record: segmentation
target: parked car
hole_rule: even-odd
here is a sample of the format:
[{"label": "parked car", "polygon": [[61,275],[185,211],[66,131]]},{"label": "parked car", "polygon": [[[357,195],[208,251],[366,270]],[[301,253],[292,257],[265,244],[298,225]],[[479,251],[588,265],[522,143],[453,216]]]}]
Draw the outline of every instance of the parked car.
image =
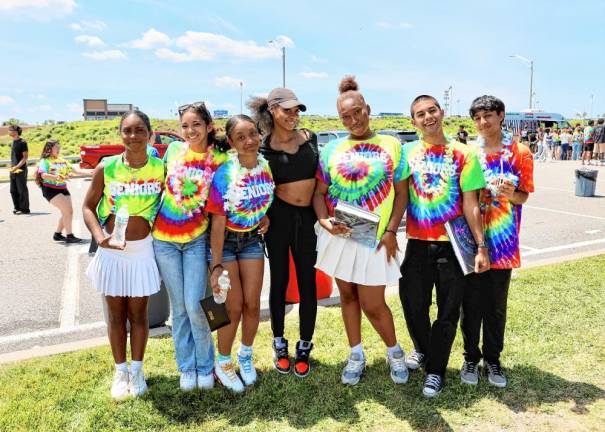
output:
[{"label": "parked car", "polygon": [[336,139],[348,136],[350,132],[342,130],[335,130],[333,131],[321,131],[316,133],[318,140],[318,147],[322,147],[329,142]]},{"label": "parked car", "polygon": [[[81,159],[80,166],[81,168],[92,169],[96,167],[103,158],[124,152],[124,144],[103,144],[101,145],[96,145],[80,146],[80,155]],[[171,131],[155,131],[154,136],[155,134],[153,147],[158,150],[160,158],[163,156],[169,144],[173,141],[185,141],[182,137],[176,133]]]},{"label": "parked car", "polygon": [[412,130],[380,130],[376,132],[379,134],[392,136],[398,139],[402,145],[408,142],[418,141],[419,137],[416,131]]}]

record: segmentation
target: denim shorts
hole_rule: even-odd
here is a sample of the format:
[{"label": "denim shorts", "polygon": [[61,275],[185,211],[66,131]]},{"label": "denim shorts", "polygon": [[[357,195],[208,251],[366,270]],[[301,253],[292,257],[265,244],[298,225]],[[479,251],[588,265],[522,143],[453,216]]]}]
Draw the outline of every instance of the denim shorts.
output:
[{"label": "denim shorts", "polygon": [[[222,262],[229,262],[243,260],[247,260],[264,259],[264,241],[261,236],[256,230],[251,232],[237,232],[226,230],[223,248],[223,257]],[[207,254],[209,262],[211,261],[211,253]]]}]

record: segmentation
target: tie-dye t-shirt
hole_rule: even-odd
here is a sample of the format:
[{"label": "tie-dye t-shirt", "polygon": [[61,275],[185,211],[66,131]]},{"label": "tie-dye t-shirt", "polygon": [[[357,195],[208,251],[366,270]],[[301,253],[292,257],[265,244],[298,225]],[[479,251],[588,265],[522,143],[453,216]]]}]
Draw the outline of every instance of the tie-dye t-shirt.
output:
[{"label": "tie-dye t-shirt", "polygon": [[512,204],[505,196],[497,194],[497,186],[501,171],[504,177],[515,185],[518,190],[529,193],[534,192],[533,173],[533,157],[527,146],[513,142],[504,148],[510,150],[488,154],[484,154],[480,148],[478,152],[486,182],[486,187],[480,191],[480,202],[485,238],[488,247],[491,269],[508,269],[520,267],[519,238],[522,206]]},{"label": "tie-dye t-shirt", "polygon": [[328,213],[333,216],[336,205],[340,200],[363,208],[380,216],[377,239],[380,239],[388,224],[392,211],[395,193],[394,184],[402,180],[402,158],[400,142],[395,137],[376,134],[367,140],[355,140],[347,138],[338,139],[330,142],[321,150],[317,178],[329,187],[325,197]]},{"label": "tie-dye t-shirt", "polygon": [[170,144],[164,156],[164,160],[167,169],[165,187],[162,203],[155,222],[152,233],[153,237],[159,240],[180,243],[186,243],[196,238],[205,232],[208,226],[208,219],[205,213],[204,209],[214,174],[220,165],[227,160],[227,154],[211,146],[206,153],[197,153],[191,150],[186,142],[175,141]]},{"label": "tie-dye t-shirt", "polygon": [[139,216],[144,218],[152,225],[160,205],[160,199],[164,184],[165,169],[163,161],[154,157],[149,157],[147,164],[140,168],[131,168],[124,164],[122,154],[103,159],[104,186],[103,195],[97,209],[97,213],[102,226],[111,214],[115,214],[123,204],[127,204],[130,216]]},{"label": "tie-dye t-shirt", "polygon": [[42,186],[58,189],[66,189],[67,187],[65,179],[72,172],[72,168],[69,162],[60,158],[43,158],[38,161],[37,173],[42,174],[58,175],[62,177],[57,180],[45,178],[42,178]]},{"label": "tie-dye t-shirt", "polygon": [[273,200],[273,194],[275,186],[268,163],[263,157],[259,155],[257,167],[250,169],[245,168],[240,165],[235,152],[230,151],[228,161],[221,165],[215,173],[206,207],[206,212],[226,216],[226,228],[232,231],[245,232],[255,229],[266,213]]},{"label": "tie-dye t-shirt", "polygon": [[444,224],[447,221],[462,215],[462,193],[483,188],[485,183],[475,149],[452,140],[445,145],[431,145],[421,140],[405,144],[403,148],[403,158],[404,162],[403,179],[409,178],[409,198],[407,211],[406,228],[408,238],[429,241],[449,241]]},{"label": "tie-dye t-shirt", "polygon": [[594,128],[591,126],[586,126],[583,131],[584,139],[584,143],[587,144],[592,144],[594,141],[593,137],[594,135]]}]

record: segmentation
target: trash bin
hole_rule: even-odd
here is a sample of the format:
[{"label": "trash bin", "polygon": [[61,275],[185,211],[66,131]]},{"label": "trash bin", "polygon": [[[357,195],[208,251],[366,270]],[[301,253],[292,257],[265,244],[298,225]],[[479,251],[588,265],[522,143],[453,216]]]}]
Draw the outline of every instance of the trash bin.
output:
[{"label": "trash bin", "polygon": [[[163,281],[162,281],[159,293],[149,296],[148,307],[148,313],[149,327],[152,328],[164,326],[169,317],[170,311],[169,299],[166,288]],[[102,295],[103,312],[105,323],[108,324],[108,315],[107,304],[104,296]],[[127,330],[130,331],[130,324],[127,322]]]},{"label": "trash bin", "polygon": [[575,195],[582,197],[591,197],[595,195],[596,183],[598,172],[597,170],[581,169],[575,169]]}]

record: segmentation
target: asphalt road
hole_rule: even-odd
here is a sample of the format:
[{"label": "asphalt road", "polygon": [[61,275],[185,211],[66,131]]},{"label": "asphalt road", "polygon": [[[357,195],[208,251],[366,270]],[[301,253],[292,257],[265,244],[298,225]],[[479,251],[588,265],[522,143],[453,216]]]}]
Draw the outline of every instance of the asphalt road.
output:
[{"label": "asphalt road", "polygon": [[[30,181],[29,185],[32,214],[27,216],[13,216],[8,183],[0,183],[0,308],[0,353],[4,353],[101,336],[105,334],[100,296],[94,290],[84,273],[89,260],[88,244],[67,246],[53,242],[51,238],[58,219],[58,211],[45,201],[34,183]],[[524,208],[521,238],[523,261],[528,263],[586,252],[605,251],[605,167],[598,167],[597,197],[583,198],[574,196],[574,171],[578,166],[576,162],[536,163],[535,172],[536,190]],[[81,203],[89,181],[85,179],[75,179],[69,182],[75,210],[74,232],[81,237],[90,238],[81,220]],[[266,269],[262,297],[268,296]],[[404,248],[405,240],[400,238],[400,243]]]}]

